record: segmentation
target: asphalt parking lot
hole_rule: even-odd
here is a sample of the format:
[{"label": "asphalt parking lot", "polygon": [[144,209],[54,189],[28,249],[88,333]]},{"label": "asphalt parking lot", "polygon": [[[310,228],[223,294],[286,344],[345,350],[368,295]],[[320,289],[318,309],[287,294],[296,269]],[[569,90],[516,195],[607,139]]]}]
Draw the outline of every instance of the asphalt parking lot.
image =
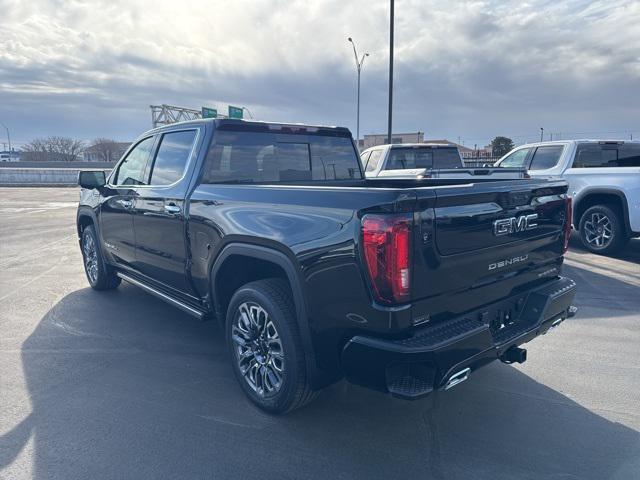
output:
[{"label": "asphalt parking lot", "polygon": [[0,479],[150,478],[352,478],[623,479],[640,478],[640,240],[634,240],[618,258],[599,257],[582,251],[574,238],[564,273],[578,281],[578,315],[550,334],[528,344],[529,361],[519,367],[495,363],[475,373],[467,383],[417,402],[404,402],[341,382],[322,393],[312,405],[284,417],[272,417],[259,412],[245,399],[227,362],[225,348],[215,322],[202,323],[128,284],[109,292],[93,292],[86,283],[74,227],[78,190],[63,188],[2,188],[0,196]]}]

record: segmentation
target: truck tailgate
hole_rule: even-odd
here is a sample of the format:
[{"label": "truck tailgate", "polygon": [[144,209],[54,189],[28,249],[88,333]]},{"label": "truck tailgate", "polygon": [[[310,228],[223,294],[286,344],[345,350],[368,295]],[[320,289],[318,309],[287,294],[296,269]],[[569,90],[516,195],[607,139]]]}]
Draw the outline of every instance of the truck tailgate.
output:
[{"label": "truck tailgate", "polygon": [[563,234],[566,212],[566,181],[521,180],[438,187],[435,199],[418,200],[419,205],[415,228],[412,294],[413,301],[426,300],[416,304],[416,316],[420,318],[457,313],[492,302],[511,294],[523,285],[557,275],[562,260]]}]

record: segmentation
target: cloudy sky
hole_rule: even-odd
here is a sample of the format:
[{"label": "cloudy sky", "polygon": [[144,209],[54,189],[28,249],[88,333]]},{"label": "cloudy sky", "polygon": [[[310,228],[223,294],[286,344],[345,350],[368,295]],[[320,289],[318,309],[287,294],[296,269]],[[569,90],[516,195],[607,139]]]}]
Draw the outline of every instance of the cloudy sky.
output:
[{"label": "cloudy sky", "polygon": [[[0,0],[0,120],[10,127],[13,143],[25,142],[36,136],[64,135],[87,139],[102,135],[128,141],[150,127],[149,105],[165,103],[199,109],[203,105],[226,109],[227,104],[247,106],[258,119],[348,126],[355,132],[356,75],[352,50],[346,38],[352,35],[361,51],[369,51],[362,78],[361,133],[386,132],[388,65],[388,1],[207,0],[199,1],[94,0]],[[483,144],[498,133],[510,136],[519,143],[536,138],[542,125],[546,132],[573,134],[640,137],[640,1],[446,1],[396,0],[396,42],[394,131],[426,131],[429,138],[461,139],[466,145]]]}]

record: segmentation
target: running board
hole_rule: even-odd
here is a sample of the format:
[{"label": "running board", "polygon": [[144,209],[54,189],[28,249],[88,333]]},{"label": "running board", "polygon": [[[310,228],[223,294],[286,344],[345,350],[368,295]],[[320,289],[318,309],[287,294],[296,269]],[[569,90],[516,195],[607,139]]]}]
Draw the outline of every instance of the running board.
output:
[{"label": "running board", "polygon": [[121,272],[117,272],[117,276],[126,281],[167,302],[194,316],[199,319],[203,319],[206,313],[202,311],[190,306],[185,303],[170,296],[148,285]]}]

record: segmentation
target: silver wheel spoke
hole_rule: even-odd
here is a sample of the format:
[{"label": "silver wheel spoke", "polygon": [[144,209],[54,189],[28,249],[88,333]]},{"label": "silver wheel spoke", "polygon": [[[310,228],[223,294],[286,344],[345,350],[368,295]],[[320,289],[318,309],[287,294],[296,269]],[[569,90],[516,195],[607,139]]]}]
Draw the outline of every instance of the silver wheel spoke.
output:
[{"label": "silver wheel spoke", "polygon": [[98,263],[96,246],[93,237],[88,233],[83,236],[82,253],[83,251],[85,269],[89,278],[91,282],[95,283],[98,279]]},{"label": "silver wheel spoke", "polygon": [[591,214],[589,220],[586,220],[584,224],[584,238],[586,242],[595,247],[600,248],[606,247],[610,242],[613,237],[613,227],[610,219],[607,215],[595,212]]},{"label": "silver wheel spoke", "polygon": [[238,366],[245,380],[252,390],[261,396],[271,396],[277,393],[281,388],[285,369],[285,356],[280,337],[275,325],[264,308],[254,302],[246,302],[239,305],[232,329],[232,340]]}]

